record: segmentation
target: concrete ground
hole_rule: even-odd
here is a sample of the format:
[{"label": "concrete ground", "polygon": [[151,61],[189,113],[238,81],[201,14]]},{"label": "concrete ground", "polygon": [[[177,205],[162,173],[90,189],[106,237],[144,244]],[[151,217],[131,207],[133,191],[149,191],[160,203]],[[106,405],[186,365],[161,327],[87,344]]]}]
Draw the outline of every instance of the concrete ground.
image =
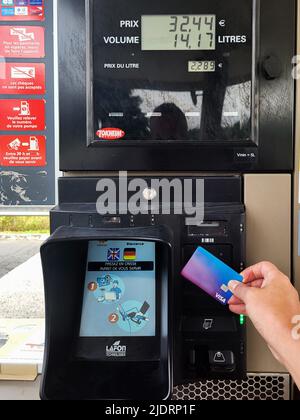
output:
[{"label": "concrete ground", "polygon": [[[45,237],[39,239],[30,237],[10,237],[4,238],[0,237],[0,318],[9,319],[44,318],[44,302],[43,279],[39,251],[41,245]],[[39,400],[39,389],[40,377],[34,382],[14,382],[0,381],[0,400]]]},{"label": "concrete ground", "polygon": [[44,303],[43,280],[42,271],[39,253],[39,249],[42,243],[42,239],[32,239],[11,238],[0,240],[0,318],[44,318]]},{"label": "concrete ground", "polygon": [[6,274],[39,252],[42,241],[37,239],[22,239],[18,237],[14,238],[10,237],[12,238],[6,239],[0,239],[0,279]]},{"label": "concrete ground", "polygon": [[39,400],[39,395],[40,377],[34,382],[12,382],[0,381],[0,401],[9,401],[18,400],[22,401],[31,400]]}]

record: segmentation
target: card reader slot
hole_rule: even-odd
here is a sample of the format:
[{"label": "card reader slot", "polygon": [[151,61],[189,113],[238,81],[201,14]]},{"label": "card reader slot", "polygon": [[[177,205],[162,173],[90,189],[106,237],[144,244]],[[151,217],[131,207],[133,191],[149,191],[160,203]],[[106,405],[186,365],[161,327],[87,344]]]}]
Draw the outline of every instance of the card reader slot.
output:
[{"label": "card reader slot", "polygon": [[227,222],[223,221],[205,221],[198,226],[188,226],[187,228],[187,232],[188,236],[197,237],[224,237],[228,236],[228,231],[229,227]]}]

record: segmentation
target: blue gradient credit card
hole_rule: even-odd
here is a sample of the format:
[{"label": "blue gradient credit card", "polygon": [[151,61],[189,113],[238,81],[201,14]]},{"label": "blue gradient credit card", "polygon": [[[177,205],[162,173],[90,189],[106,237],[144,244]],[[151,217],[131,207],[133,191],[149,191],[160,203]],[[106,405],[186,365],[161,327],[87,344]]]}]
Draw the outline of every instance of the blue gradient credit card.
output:
[{"label": "blue gradient credit card", "polygon": [[187,279],[203,290],[223,305],[227,305],[232,295],[232,294],[228,288],[228,284],[230,280],[236,280],[241,282],[243,281],[243,277],[202,247],[198,247],[192,257],[182,271],[182,275]]}]

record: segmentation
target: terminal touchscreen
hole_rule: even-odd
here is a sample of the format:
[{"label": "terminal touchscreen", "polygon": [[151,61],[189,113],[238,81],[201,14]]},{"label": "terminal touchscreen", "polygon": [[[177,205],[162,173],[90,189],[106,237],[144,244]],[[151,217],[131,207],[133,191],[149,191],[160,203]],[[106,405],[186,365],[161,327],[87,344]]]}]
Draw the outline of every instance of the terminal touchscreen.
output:
[{"label": "terminal touchscreen", "polygon": [[155,242],[129,241],[112,240],[114,241],[89,241],[82,312],[80,331],[80,337],[154,337],[156,333],[156,275]]}]

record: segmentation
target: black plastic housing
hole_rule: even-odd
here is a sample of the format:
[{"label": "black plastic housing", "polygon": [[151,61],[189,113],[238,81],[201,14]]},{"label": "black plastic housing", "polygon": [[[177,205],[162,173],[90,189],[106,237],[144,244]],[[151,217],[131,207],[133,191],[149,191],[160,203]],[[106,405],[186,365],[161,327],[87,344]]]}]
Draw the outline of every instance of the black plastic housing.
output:
[{"label": "black plastic housing", "polygon": [[[204,177],[205,197],[205,217],[203,226],[187,226],[185,215],[146,214],[133,216],[120,214],[101,216],[96,210],[97,193],[96,188],[99,178],[63,178],[59,180],[59,206],[51,211],[51,230],[54,234],[43,246],[41,251],[44,270],[46,301],[46,355],[41,394],[43,399],[161,399],[171,396],[173,386],[198,380],[213,379],[243,379],[247,373],[246,360],[246,326],[240,324],[239,317],[234,315],[224,306],[214,300],[181,276],[181,270],[196,248],[201,245],[239,272],[245,265],[245,210],[242,200],[242,179],[238,176],[221,177]],[[92,239],[129,238],[157,241],[159,247],[160,275],[157,281],[162,292],[161,315],[161,354],[158,363],[122,362],[122,366],[109,362],[80,361],[73,355],[79,340],[78,325],[80,321],[87,252],[87,241]],[[234,354],[234,363],[229,366],[216,366],[211,363],[211,351]],[[207,318],[212,320],[212,329],[205,328]],[[133,385],[142,374],[138,387],[128,386],[128,382]],[[120,383],[115,387],[113,377],[118,377]],[[150,187],[152,178],[144,178]],[[117,185],[119,179],[113,178]],[[129,192],[129,199],[134,192]],[[188,178],[180,178],[182,182]]]},{"label": "black plastic housing", "polygon": [[[197,145],[181,141],[170,143],[166,142],[158,144],[141,142],[127,146],[121,142],[90,143],[88,136],[88,119],[91,115],[87,112],[88,94],[91,88],[87,86],[87,55],[86,4],[85,0],[64,0],[59,3],[59,27],[60,107],[61,116],[60,125],[60,169],[64,171],[93,171],[97,170],[110,171],[122,170],[135,171],[228,171],[232,172],[269,171],[293,171],[295,82],[291,76],[293,68],[292,60],[296,50],[296,0],[269,0],[257,1],[256,51],[254,51],[254,83],[257,89],[253,97],[254,105],[253,117],[255,124],[254,130],[255,136],[248,142],[214,141]],[[238,14],[239,10],[233,7],[230,0],[225,5]],[[213,13],[212,3],[207,0],[207,10]],[[128,3],[128,15],[136,16]],[[241,76],[243,61],[241,57],[240,64]],[[272,63],[276,63],[276,68],[272,68]],[[171,70],[176,73],[176,65]],[[231,34],[230,24],[227,32]],[[245,16],[251,21],[252,16]]]},{"label": "black plastic housing", "polygon": [[[45,283],[47,329],[45,362],[41,393],[43,399],[59,400],[96,399],[143,399],[147,395],[152,399],[167,399],[171,392],[172,375],[171,366],[171,343],[169,307],[171,302],[169,286],[172,236],[167,228],[158,226],[141,228],[117,229],[99,229],[68,227],[61,227],[44,243],[41,249]],[[159,266],[156,282],[160,297],[159,338],[143,338],[143,346],[151,346],[154,340],[158,340],[160,349],[157,360],[141,360],[129,361],[101,361],[78,358],[78,350],[88,353],[90,348],[95,354],[118,339],[87,339],[80,338],[78,334],[81,315],[88,244],[89,240],[125,240],[140,241],[150,240],[157,243],[157,259]],[[132,346],[131,339],[122,337],[122,345]]]}]

